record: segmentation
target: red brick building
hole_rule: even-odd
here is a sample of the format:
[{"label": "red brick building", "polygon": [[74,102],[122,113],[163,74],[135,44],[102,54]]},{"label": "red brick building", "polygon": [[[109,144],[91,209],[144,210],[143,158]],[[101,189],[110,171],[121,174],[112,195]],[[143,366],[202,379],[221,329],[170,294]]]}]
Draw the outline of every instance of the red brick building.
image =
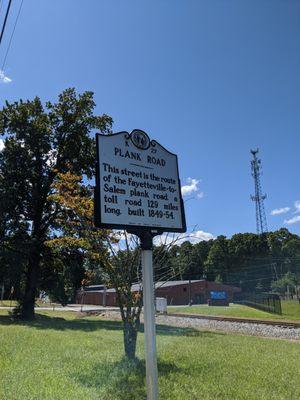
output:
[{"label": "red brick building", "polygon": [[[203,304],[208,303],[211,291],[225,291],[229,302],[232,302],[234,293],[242,292],[240,288],[232,286],[204,280],[185,280],[182,281],[155,282],[155,293],[156,297],[163,297],[167,299],[168,305],[188,305],[191,299],[193,304]],[[88,304],[110,306],[117,306],[115,289],[107,289],[102,285],[93,285],[77,292],[76,302],[79,304]],[[132,292],[137,292],[141,289],[139,283],[132,286]]]}]

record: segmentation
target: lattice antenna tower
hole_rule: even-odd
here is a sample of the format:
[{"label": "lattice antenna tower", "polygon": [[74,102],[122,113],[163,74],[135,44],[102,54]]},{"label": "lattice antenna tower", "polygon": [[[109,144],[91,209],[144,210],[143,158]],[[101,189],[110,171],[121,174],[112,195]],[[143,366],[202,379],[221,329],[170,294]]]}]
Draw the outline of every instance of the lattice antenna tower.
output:
[{"label": "lattice antenna tower", "polygon": [[258,149],[250,151],[253,156],[253,160],[251,161],[251,165],[252,175],[254,179],[255,187],[255,194],[251,195],[251,199],[255,202],[256,212],[256,226],[258,234],[266,233],[268,231],[265,210],[264,205],[264,201],[267,197],[265,193],[263,196],[262,191],[260,178],[261,174],[261,160],[257,158]]}]

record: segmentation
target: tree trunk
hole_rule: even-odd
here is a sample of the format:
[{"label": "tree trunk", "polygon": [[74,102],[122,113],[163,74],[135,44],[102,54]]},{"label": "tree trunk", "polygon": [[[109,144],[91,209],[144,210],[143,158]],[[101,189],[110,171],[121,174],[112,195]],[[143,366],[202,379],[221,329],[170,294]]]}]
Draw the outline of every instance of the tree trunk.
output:
[{"label": "tree trunk", "polygon": [[137,325],[132,322],[127,320],[128,321],[123,321],[124,326],[123,330],[124,340],[125,354],[127,358],[132,360],[135,359],[136,349],[136,345],[138,330],[136,326]]},{"label": "tree trunk", "polygon": [[36,293],[38,281],[39,268],[40,260],[40,253],[39,249],[33,249],[31,253],[29,258],[28,271],[26,279],[26,284],[24,296],[20,303],[20,308],[19,315],[21,319],[28,320],[33,319],[35,316],[34,308],[35,304]]}]

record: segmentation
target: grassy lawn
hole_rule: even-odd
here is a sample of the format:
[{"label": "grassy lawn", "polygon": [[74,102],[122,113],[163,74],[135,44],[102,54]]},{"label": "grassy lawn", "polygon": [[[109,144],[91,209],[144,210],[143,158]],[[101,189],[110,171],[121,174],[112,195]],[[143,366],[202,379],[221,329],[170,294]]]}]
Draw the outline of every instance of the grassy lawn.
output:
[{"label": "grassy lawn", "polygon": [[[1,301],[0,299],[0,306],[3,307],[16,307],[18,303],[14,300],[5,300]],[[53,308],[53,306],[57,306],[61,307],[61,305],[53,303],[45,303],[39,300],[37,300],[35,304],[36,307],[42,307]]]},{"label": "grassy lawn", "polygon": [[198,305],[183,307],[168,307],[168,313],[186,313],[221,316],[252,318],[262,319],[285,320],[296,320],[300,321],[300,306],[298,301],[282,301],[282,315],[273,314],[269,313],[249,307],[241,305],[236,304],[232,304],[228,307],[224,307],[220,306],[217,307],[204,305]]},{"label": "grassy lawn", "polygon": [[17,303],[15,300],[5,300],[1,301],[0,299],[0,306],[5,307],[14,307],[18,304]]},{"label": "grassy lawn", "polygon": [[[34,323],[13,323],[8,317],[6,311],[0,311],[0,399],[11,400],[118,400],[146,400],[145,389],[144,342],[143,334],[139,334],[138,343],[138,356],[141,360],[137,366],[130,365],[122,359],[123,349],[121,324],[117,321],[110,321],[94,317],[77,318],[75,313],[57,312],[41,312]],[[196,331],[191,329],[159,326],[157,336],[159,363],[159,382],[160,400],[249,400],[298,400],[300,396],[300,343],[266,339],[228,334]]]}]

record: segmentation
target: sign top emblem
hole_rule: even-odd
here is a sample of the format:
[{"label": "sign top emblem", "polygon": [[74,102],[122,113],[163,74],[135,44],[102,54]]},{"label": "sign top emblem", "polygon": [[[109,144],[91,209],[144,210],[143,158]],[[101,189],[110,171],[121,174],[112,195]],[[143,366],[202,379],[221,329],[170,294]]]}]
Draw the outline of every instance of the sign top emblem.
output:
[{"label": "sign top emblem", "polygon": [[137,148],[145,150],[149,148],[150,144],[150,140],[148,136],[145,132],[141,130],[136,129],[134,130],[133,130],[130,136],[133,143]]}]

